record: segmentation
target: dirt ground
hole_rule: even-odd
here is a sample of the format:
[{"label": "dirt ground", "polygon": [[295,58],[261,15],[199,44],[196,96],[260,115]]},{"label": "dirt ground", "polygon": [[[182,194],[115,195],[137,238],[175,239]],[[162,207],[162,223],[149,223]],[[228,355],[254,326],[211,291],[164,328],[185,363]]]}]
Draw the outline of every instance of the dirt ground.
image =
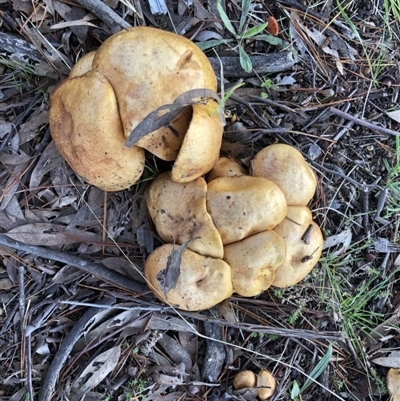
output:
[{"label": "dirt ground", "polygon": [[[31,0],[0,1],[0,253],[2,261],[0,268],[0,400],[31,400],[257,400],[257,388],[234,389],[233,380],[239,371],[270,371],[277,382],[270,400],[400,400],[400,332],[399,257],[400,174],[399,39],[400,3],[395,0],[375,1],[341,0],[320,2],[223,0],[219,1],[188,0],[164,1],[123,0]],[[68,166],[53,143],[49,128],[50,93],[68,76],[71,66],[86,53],[96,49],[111,35],[130,26],[148,26],[178,33],[197,43],[209,58],[217,74],[226,122],[220,154],[234,159],[248,172],[254,155],[270,144],[285,143],[298,148],[317,175],[317,190],[309,206],[324,236],[324,246],[319,262],[303,281],[287,288],[272,287],[254,298],[234,295],[206,312],[182,311],[158,301],[146,285],[142,272],[149,253],[161,243],[146,209],[146,192],[155,175],[171,168],[171,162],[164,162],[147,152],[144,172],[138,183],[123,191],[105,192],[87,183]]]}]

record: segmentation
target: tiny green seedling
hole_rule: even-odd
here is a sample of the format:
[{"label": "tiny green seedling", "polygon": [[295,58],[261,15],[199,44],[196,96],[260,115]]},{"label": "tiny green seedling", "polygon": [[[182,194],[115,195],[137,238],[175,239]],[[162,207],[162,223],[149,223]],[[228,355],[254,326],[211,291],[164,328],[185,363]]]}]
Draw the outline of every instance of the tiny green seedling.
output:
[{"label": "tiny green seedling", "polygon": [[251,0],[243,0],[242,5],[242,12],[239,24],[239,32],[237,32],[226,13],[221,4],[221,0],[218,0],[217,5],[217,9],[220,15],[220,17],[224,25],[234,39],[211,40],[197,43],[197,44],[203,51],[220,45],[236,41],[238,43],[237,47],[241,65],[245,72],[252,72],[252,63],[250,58],[244,49],[243,45],[243,41],[247,39],[263,40],[273,45],[283,45],[283,40],[268,34],[261,34],[267,27],[267,22],[252,27],[244,31],[243,29],[249,13],[251,4]]}]

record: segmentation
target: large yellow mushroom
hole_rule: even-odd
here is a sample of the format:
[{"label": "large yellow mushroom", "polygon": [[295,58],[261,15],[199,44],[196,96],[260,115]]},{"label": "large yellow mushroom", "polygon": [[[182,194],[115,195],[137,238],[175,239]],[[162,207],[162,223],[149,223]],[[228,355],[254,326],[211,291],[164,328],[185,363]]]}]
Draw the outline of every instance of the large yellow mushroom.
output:
[{"label": "large yellow mushroom", "polygon": [[242,240],[231,244],[224,247],[224,260],[231,266],[232,272],[232,280],[234,292],[242,296],[249,297],[256,296],[270,287],[275,278],[275,270],[285,261],[286,253],[286,248],[285,243],[281,236],[273,231],[263,231],[263,232],[253,235]]},{"label": "large yellow mushroom", "polygon": [[177,252],[179,247],[172,244],[165,244],[153,251],[146,260],[144,272],[151,288],[157,298],[166,303],[184,310],[194,311],[203,310],[211,307],[231,296],[233,291],[230,266],[222,260],[203,256],[187,249],[183,249],[180,260],[177,264],[169,265],[174,251]]},{"label": "large yellow mushroom", "polygon": [[[127,169],[123,155],[132,154],[132,163],[143,165],[143,151],[139,152],[136,147],[145,148],[163,160],[176,161],[172,171],[172,178],[179,182],[188,182],[208,172],[213,166],[219,156],[223,127],[219,117],[217,102],[208,95],[215,92],[217,88],[216,78],[208,59],[194,43],[182,36],[148,27],[135,27],[118,33],[107,39],[97,51],[86,56],[71,72],[71,76],[58,87],[51,97],[50,120],[50,130],[56,145],[73,170],[84,177],[90,183],[111,191],[127,188],[139,178],[138,168],[134,167],[134,174]],[[152,113],[157,112],[157,118],[169,111],[158,109],[167,105],[174,105],[179,98],[179,114],[174,114],[166,124],[155,130],[143,133],[132,150],[124,149],[124,139],[130,137],[132,131]],[[87,157],[88,143],[92,144],[94,155]],[[106,154],[102,153],[103,143],[111,150]],[[110,181],[113,174],[118,177],[115,183]],[[78,150],[83,146],[85,152]],[[101,178],[100,170],[105,174]],[[101,150],[94,149],[99,145]]]},{"label": "large yellow mushroom", "polygon": [[221,259],[223,255],[223,247],[221,237],[210,215],[206,209],[206,201],[207,185],[204,179],[200,177],[188,183],[177,183],[172,180],[170,172],[166,172],[156,177],[150,187],[147,199],[147,204],[148,210],[158,233],[164,242],[175,243],[180,245],[188,243],[188,249],[203,255]]},{"label": "large yellow mushroom", "polygon": [[128,148],[124,147],[125,137],[118,111],[119,107],[113,88],[104,75],[96,71],[90,71],[82,75],[64,81],[52,94],[50,113],[50,128],[53,138],[60,153],[76,173],[83,177],[91,184],[108,191],[116,191],[129,187],[137,181],[143,172],[145,158],[143,149],[136,147]]},{"label": "large yellow mushroom", "polygon": [[276,287],[287,287],[296,284],[304,278],[309,273],[319,260],[322,251],[323,241],[323,237],[320,228],[312,219],[311,211],[306,206],[289,206],[287,216],[274,230],[277,233],[284,239],[287,251],[285,260],[275,271],[275,278],[272,285]]},{"label": "large yellow mushroom", "polygon": [[256,177],[264,177],[269,179],[278,185],[285,195],[288,206],[301,205],[306,206],[315,194],[317,183],[315,173],[307,163],[301,153],[294,147],[284,144],[273,144],[262,149],[254,158],[252,162],[252,175]]},{"label": "large yellow mushroom", "polygon": [[223,177],[219,177],[208,183],[207,202],[207,209],[211,216],[221,236],[224,245],[239,241],[249,236],[266,230],[270,230],[278,224],[285,218],[287,210],[286,200],[282,192],[276,184],[266,178],[256,177],[244,176]]}]

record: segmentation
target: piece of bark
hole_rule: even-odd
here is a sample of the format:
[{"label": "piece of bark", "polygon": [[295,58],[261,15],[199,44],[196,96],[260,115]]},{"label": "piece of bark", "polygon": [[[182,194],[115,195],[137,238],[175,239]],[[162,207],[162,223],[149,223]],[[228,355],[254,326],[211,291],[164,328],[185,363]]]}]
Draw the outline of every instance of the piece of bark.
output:
[{"label": "piece of bark", "polygon": [[213,323],[206,321],[203,322],[204,328],[204,334],[208,337],[206,340],[206,351],[203,364],[201,373],[202,379],[208,382],[212,383],[216,383],[221,372],[226,355],[225,346],[222,342],[223,340],[222,325],[217,323]]},{"label": "piece of bark", "polygon": [[34,45],[23,39],[14,35],[8,33],[0,32],[0,50],[3,52],[12,53],[10,54],[19,53],[26,54],[29,58],[38,61],[43,61],[43,57]]},{"label": "piece of bark", "polygon": [[223,56],[218,59],[217,57],[208,57],[216,74],[219,75],[221,70],[220,59],[222,64],[224,77],[229,78],[244,78],[252,76],[256,74],[262,75],[270,73],[275,73],[287,70],[293,67],[298,61],[290,51],[283,51],[278,53],[262,54],[250,55],[251,63],[252,61],[253,71],[247,74],[240,65],[240,60],[238,56]]}]

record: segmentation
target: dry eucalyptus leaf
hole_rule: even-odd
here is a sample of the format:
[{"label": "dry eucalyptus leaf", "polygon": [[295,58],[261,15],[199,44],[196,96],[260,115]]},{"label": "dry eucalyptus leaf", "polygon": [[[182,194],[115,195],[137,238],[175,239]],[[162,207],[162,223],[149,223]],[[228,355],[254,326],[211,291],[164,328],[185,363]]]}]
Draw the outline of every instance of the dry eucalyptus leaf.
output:
[{"label": "dry eucalyptus leaf", "polygon": [[173,104],[163,105],[150,113],[134,128],[125,143],[125,147],[131,147],[142,138],[146,135],[158,129],[169,125],[185,108],[194,104],[202,103],[208,99],[213,99],[220,103],[220,98],[213,90],[205,88],[200,89],[192,89],[185,92],[176,98]]},{"label": "dry eucalyptus leaf", "polygon": [[168,335],[164,334],[157,342],[164,348],[164,350],[169,356],[176,364],[183,363],[185,372],[190,373],[192,366],[192,360],[189,354],[182,346],[179,342]]},{"label": "dry eucalyptus leaf", "polygon": [[73,400],[77,400],[101,383],[107,376],[116,367],[119,360],[121,350],[119,346],[110,349],[104,352],[91,361],[89,365],[85,368],[81,374],[72,384],[72,390],[73,396],[69,399]]},{"label": "dry eucalyptus leaf", "polygon": [[399,122],[400,124],[400,110],[395,110],[397,111],[386,112],[386,115],[397,122]]},{"label": "dry eucalyptus leaf", "polygon": [[[90,327],[85,329],[85,334],[82,338],[78,340],[74,347],[74,351],[78,352],[82,350],[89,344],[93,344],[97,340],[115,332],[120,330],[121,327],[127,327],[130,322],[136,322],[140,311],[134,310],[127,310],[129,311],[124,311],[110,318],[109,316],[109,312],[104,313],[104,314],[98,317],[102,319],[99,324],[98,318]],[[115,313],[115,311],[111,311],[111,313]],[[103,320],[106,316],[107,320]]]},{"label": "dry eucalyptus leaf", "polygon": [[43,152],[36,166],[32,172],[30,179],[29,187],[30,189],[37,188],[40,184],[42,180],[44,175],[52,170],[56,166],[57,166],[62,162],[62,158],[60,154],[56,148],[53,140],[46,148]]},{"label": "dry eucalyptus leaf", "polygon": [[390,356],[386,357],[382,357],[373,359],[372,362],[378,365],[390,368],[399,369],[400,369],[400,357],[398,356]]},{"label": "dry eucalyptus leaf", "polygon": [[67,230],[62,226],[50,223],[34,223],[32,224],[28,224],[22,225],[8,231],[8,232],[4,234],[13,239],[29,245],[48,246],[70,245],[70,244],[91,242],[92,243],[101,243],[101,236],[93,233],[77,229],[73,229]]},{"label": "dry eucalyptus leaf", "polygon": [[5,210],[15,194],[20,185],[20,181],[19,181],[18,177],[21,177],[26,169],[26,164],[20,164],[15,166],[10,176],[7,180],[5,186],[3,186],[7,189],[3,191],[0,206],[0,211]]},{"label": "dry eucalyptus leaf", "polygon": [[332,255],[337,256],[345,252],[351,243],[352,239],[352,234],[351,229],[348,229],[344,230],[338,234],[330,236],[325,240],[323,247],[323,249],[325,249],[342,244],[344,245],[338,250],[331,254]]}]

